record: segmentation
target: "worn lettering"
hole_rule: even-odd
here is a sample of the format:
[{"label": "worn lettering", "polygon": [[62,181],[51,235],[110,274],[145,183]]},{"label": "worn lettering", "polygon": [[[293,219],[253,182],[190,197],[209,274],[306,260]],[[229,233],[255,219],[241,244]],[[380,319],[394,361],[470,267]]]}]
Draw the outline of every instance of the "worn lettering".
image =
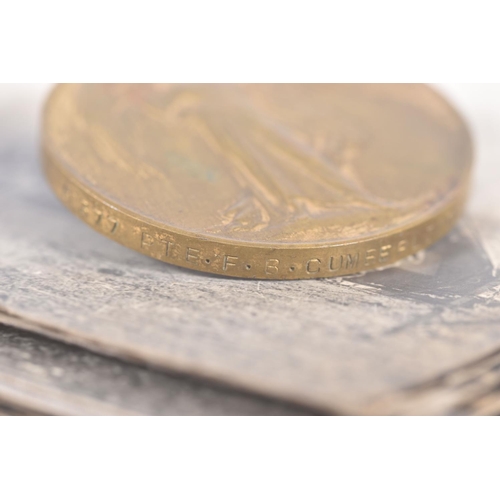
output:
[{"label": "worn lettering", "polygon": [[197,249],[189,247],[187,247],[186,254],[186,261],[196,264],[200,263],[199,262],[200,256],[200,251]]},{"label": "worn lettering", "polygon": [[279,265],[279,260],[277,259],[269,259],[266,261],[265,268],[265,273],[268,274],[277,274],[279,271],[278,267]]}]

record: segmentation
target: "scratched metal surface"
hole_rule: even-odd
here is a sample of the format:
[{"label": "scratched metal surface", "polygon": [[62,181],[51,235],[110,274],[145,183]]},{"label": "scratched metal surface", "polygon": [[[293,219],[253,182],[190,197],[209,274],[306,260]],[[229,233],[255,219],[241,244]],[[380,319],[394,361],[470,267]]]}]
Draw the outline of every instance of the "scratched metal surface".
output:
[{"label": "scratched metal surface", "polygon": [[44,90],[28,88],[1,91],[10,98],[0,98],[0,307],[4,321],[23,325],[33,330],[104,353],[210,379],[333,412],[363,412],[392,413],[395,402],[390,396],[438,377],[486,355],[500,347],[500,276],[496,276],[500,261],[500,202],[498,198],[500,145],[500,86],[450,86],[446,88],[468,117],[478,144],[474,187],[466,216],[452,233],[429,250],[393,268],[349,278],[298,282],[258,282],[207,276],[170,266],[136,254],[97,234],[66,211],[53,196],[42,177],[37,156],[36,117]]},{"label": "scratched metal surface", "polygon": [[172,375],[137,366],[15,328],[0,324],[0,415],[12,413],[17,414],[99,415],[306,415],[311,411],[282,403],[205,384],[196,380]]}]

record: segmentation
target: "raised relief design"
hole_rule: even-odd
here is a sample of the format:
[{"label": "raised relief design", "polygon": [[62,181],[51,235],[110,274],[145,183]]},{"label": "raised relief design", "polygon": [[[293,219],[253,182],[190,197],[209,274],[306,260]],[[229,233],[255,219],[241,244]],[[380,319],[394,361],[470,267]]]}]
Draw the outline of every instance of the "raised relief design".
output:
[{"label": "raised relief design", "polygon": [[[363,223],[369,231],[370,219],[362,218],[362,214],[388,209],[395,210],[412,205],[414,199],[396,201],[378,196],[363,181],[358,172],[358,162],[370,142],[370,133],[357,123],[350,123],[350,114],[333,106],[328,112],[334,117],[325,118],[320,114],[311,117],[303,110],[294,115],[276,105],[277,98],[264,97],[244,86],[156,85],[151,87],[135,86],[123,88],[105,87],[115,101],[114,112],[122,107],[125,114],[132,104],[142,123],[150,124],[143,128],[158,134],[165,130],[162,140],[155,143],[156,154],[151,155],[147,137],[134,136],[134,150],[129,151],[127,142],[120,143],[103,127],[93,145],[101,157],[112,159],[116,167],[126,171],[133,163],[142,177],[152,179],[156,177],[165,183],[165,197],[175,192],[177,186],[169,184],[174,170],[176,182],[206,181],[207,190],[217,190],[229,185],[234,195],[220,198],[221,207],[215,196],[213,206],[218,220],[203,229],[208,233],[223,235],[269,232],[287,240],[287,233],[307,233],[314,229],[322,238],[346,229],[344,225],[339,225],[339,215]],[[311,220],[322,221],[311,226]]]}]

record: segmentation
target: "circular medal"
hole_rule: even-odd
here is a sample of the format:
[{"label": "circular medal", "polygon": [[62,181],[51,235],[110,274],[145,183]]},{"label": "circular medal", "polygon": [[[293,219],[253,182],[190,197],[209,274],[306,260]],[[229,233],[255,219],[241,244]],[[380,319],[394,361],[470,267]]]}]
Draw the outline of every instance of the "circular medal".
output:
[{"label": "circular medal", "polygon": [[433,90],[425,85],[377,84],[112,84],[72,84],[55,87],[44,113],[43,146],[46,174],[56,194],[72,212],[103,234],[135,250],[168,263],[200,271],[242,278],[291,279],[339,276],[384,267],[435,242],[451,228],[462,210],[468,186],[472,154],[471,140],[465,124],[453,108]]}]

